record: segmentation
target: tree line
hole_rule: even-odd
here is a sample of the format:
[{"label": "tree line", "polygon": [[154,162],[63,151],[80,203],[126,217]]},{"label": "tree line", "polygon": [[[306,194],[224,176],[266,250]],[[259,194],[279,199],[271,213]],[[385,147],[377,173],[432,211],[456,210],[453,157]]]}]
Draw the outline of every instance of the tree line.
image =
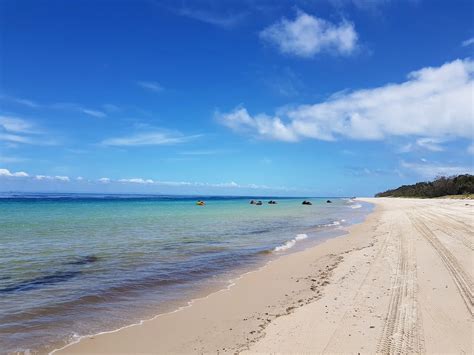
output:
[{"label": "tree line", "polygon": [[462,175],[448,177],[442,176],[437,178],[433,181],[416,183],[411,185],[404,185],[397,188],[378,193],[374,196],[379,197],[413,197],[430,198],[451,195],[455,195],[474,194],[474,175],[466,174]]}]

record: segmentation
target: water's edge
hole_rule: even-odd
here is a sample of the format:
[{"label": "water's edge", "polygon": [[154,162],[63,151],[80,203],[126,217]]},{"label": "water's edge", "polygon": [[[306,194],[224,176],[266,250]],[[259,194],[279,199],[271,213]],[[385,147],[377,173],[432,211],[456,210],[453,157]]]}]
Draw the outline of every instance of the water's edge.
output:
[{"label": "water's edge", "polygon": [[322,244],[334,238],[339,238],[347,234],[353,226],[364,223],[367,219],[374,211],[375,206],[373,203],[357,201],[362,203],[370,208],[361,220],[354,221],[344,226],[340,226],[336,229],[330,231],[326,231],[326,236],[322,238],[315,238],[315,240],[309,240],[305,243],[299,245],[299,248],[291,248],[281,253],[273,253],[266,255],[262,255],[261,260],[253,265],[252,269],[247,269],[243,267],[228,271],[234,275],[230,278],[220,280],[221,286],[208,287],[204,290],[197,291],[193,297],[176,301],[168,301],[175,306],[169,306],[170,310],[161,312],[146,319],[142,319],[134,323],[111,330],[107,330],[86,335],[82,335],[64,345],[51,346],[51,350],[46,354],[52,355],[73,345],[79,343],[82,339],[108,334],[116,333],[125,329],[141,325],[167,315],[179,312],[192,306],[194,302],[208,298],[215,294],[230,290],[242,278],[246,275],[251,273],[258,272],[266,267],[274,261],[283,257],[317,247]]}]

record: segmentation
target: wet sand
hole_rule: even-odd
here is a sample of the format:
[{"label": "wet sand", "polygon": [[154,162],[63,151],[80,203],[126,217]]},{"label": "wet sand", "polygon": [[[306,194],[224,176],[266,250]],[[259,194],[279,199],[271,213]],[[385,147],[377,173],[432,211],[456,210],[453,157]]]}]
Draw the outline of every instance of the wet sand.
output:
[{"label": "wet sand", "polygon": [[191,306],[118,331],[86,338],[55,353],[109,353],[215,353],[219,352],[278,353],[345,353],[350,352],[377,353],[473,353],[473,267],[474,201],[443,199],[429,200],[407,199],[362,199],[377,205],[375,211],[362,223],[348,228],[349,233],[303,251],[283,256],[252,272],[243,275],[229,288],[193,302]]}]

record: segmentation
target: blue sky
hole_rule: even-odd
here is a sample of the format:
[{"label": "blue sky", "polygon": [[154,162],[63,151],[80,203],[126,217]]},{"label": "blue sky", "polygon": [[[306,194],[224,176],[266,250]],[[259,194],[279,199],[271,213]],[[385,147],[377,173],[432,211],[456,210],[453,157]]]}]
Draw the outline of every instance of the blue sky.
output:
[{"label": "blue sky", "polygon": [[142,0],[92,1],[0,0],[0,191],[13,191],[178,193],[329,196],[370,195],[385,189],[434,177],[474,171],[473,141],[474,11],[472,1],[382,0],[221,1],[162,1]]}]

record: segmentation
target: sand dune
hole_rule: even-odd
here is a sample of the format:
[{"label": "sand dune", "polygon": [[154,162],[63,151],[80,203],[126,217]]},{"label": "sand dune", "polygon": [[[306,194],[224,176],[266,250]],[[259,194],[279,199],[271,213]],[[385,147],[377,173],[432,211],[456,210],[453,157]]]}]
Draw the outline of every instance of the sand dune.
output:
[{"label": "sand dune", "polygon": [[378,207],[364,223],[351,227],[348,234],[327,241],[310,249],[282,257],[256,271],[243,275],[232,287],[196,301],[190,307],[120,331],[84,339],[80,342],[64,349],[60,353],[214,353],[218,352],[273,353],[423,353],[473,353],[473,264],[474,202],[457,200],[367,199]]}]

